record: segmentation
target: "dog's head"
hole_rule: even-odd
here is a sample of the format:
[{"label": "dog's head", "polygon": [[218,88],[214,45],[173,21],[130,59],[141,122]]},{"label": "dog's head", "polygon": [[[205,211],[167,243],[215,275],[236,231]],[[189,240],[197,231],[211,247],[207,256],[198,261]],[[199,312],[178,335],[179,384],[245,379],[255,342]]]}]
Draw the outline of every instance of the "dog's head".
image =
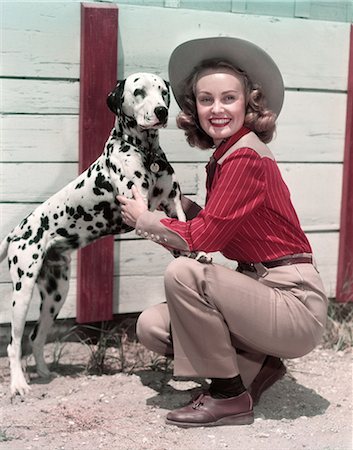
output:
[{"label": "dog's head", "polygon": [[154,129],[166,126],[168,118],[168,111],[170,100],[169,84],[157,75],[146,73],[136,73],[119,82],[116,87],[108,96],[107,103],[112,112],[123,119],[130,127],[137,126],[143,129]]}]

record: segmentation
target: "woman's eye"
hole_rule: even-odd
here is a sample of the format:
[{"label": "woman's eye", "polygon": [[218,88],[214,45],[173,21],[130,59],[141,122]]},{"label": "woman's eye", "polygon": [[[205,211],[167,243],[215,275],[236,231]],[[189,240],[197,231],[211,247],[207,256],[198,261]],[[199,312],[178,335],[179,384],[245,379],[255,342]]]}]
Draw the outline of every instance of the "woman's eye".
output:
[{"label": "woman's eye", "polygon": [[211,104],[213,100],[212,99],[211,97],[203,97],[199,98],[199,103],[204,104]]},{"label": "woman's eye", "polygon": [[233,95],[227,95],[224,100],[225,100],[226,103],[231,103],[235,101],[236,99],[237,98]]}]

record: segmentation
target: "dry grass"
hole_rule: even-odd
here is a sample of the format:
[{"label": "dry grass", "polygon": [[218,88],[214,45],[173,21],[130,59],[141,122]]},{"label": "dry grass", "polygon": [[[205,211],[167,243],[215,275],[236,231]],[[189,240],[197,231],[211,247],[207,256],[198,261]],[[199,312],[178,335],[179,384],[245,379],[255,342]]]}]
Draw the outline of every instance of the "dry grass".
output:
[{"label": "dry grass", "polygon": [[329,304],[326,331],[324,335],[324,346],[327,348],[332,348],[337,351],[343,350],[353,345],[353,303],[341,304],[331,301]]},{"label": "dry grass", "polygon": [[[165,372],[172,370],[172,360],[153,353],[137,342],[134,331],[136,318],[118,322],[104,322],[93,325],[74,326],[55,344],[53,359],[54,363],[52,368],[59,364],[66,343],[71,340],[77,340],[87,348],[89,356],[85,369],[87,373],[96,375],[109,374],[120,372],[130,374],[139,370],[153,370]],[[329,304],[327,325],[323,341],[323,346],[338,351],[343,350],[353,345],[353,304],[339,304],[333,301]]]}]

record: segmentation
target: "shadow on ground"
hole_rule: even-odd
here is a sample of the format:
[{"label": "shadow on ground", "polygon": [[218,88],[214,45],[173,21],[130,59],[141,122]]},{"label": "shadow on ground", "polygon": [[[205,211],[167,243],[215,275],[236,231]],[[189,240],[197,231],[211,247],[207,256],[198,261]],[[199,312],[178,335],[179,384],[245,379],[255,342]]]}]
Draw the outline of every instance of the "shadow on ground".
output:
[{"label": "shadow on ground", "polygon": [[[292,420],[302,417],[311,417],[324,414],[331,403],[313,390],[306,387],[300,384],[290,375],[286,375],[283,379],[278,382],[263,394],[259,403],[254,409],[256,418],[275,420],[288,419]],[[207,389],[207,383],[200,379],[189,381],[185,384],[191,383],[191,387],[183,391],[183,387],[175,387],[174,379],[171,372],[162,373],[158,372],[144,371],[140,371],[135,374],[141,379],[142,384],[156,391],[157,394],[147,399],[147,404],[168,410],[174,409],[184,405],[197,395],[201,391]]]}]

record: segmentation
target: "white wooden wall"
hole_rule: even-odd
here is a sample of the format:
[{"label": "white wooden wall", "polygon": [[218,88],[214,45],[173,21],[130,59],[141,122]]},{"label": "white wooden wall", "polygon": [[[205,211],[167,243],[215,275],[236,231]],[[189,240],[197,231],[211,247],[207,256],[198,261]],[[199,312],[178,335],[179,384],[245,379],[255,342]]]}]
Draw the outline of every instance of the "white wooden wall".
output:
[{"label": "white wooden wall", "polygon": [[[279,119],[277,137],[270,145],[278,160],[303,226],[313,247],[328,295],[333,297],[335,293],[346,103],[348,60],[349,24],[293,19],[249,16],[236,14],[122,5],[119,10],[119,78],[138,71],[151,71],[167,77],[167,64],[170,53],[176,45],[190,38],[221,35],[234,36],[250,40],[266,49],[277,62],[283,74],[286,88],[285,104]],[[2,5],[3,31],[1,80],[2,94],[0,189],[0,238],[4,237],[22,217],[76,176],[78,168],[78,119],[80,20],[79,2],[65,3],[8,2]],[[163,301],[163,271],[172,258],[166,250],[150,242],[136,239],[134,232],[115,240],[115,298],[114,313],[140,311],[149,305]],[[174,126],[178,107],[173,102],[168,128],[161,133],[162,146],[174,166],[184,192],[203,204],[205,179],[204,166],[210,153],[187,147],[182,132]],[[0,264],[0,324],[10,321],[11,286],[6,263]],[[59,317],[75,317],[76,276],[74,267],[68,299]],[[34,321],[38,316],[39,298],[36,292],[27,318]]]}]

